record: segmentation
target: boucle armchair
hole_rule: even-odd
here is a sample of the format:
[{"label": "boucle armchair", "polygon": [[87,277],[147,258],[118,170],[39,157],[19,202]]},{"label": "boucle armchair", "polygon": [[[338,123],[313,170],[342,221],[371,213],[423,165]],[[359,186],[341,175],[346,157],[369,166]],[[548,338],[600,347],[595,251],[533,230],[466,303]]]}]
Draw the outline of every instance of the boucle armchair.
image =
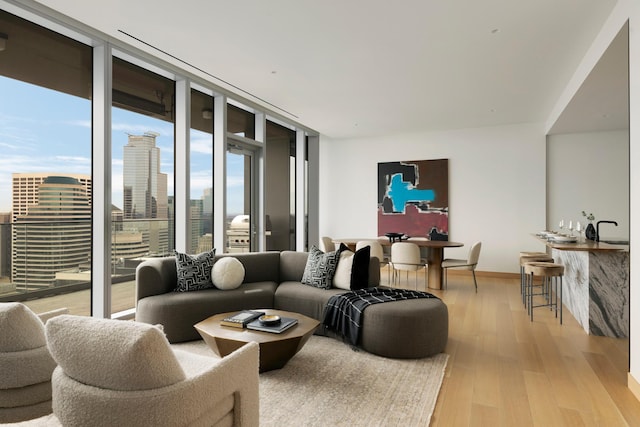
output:
[{"label": "boucle armchair", "polygon": [[0,423],[17,422],[39,417],[51,413],[51,375],[56,365],[47,348],[44,325],[41,319],[23,303],[11,302],[13,303],[0,303]]},{"label": "boucle armchair", "polygon": [[63,315],[50,320],[46,323],[46,337],[52,355],[58,365],[52,376],[53,413],[64,426],[225,426],[257,426],[259,422],[258,373],[258,344],[250,343],[221,360],[172,349],[161,329],[155,326],[138,322],[101,319],[77,316]]}]

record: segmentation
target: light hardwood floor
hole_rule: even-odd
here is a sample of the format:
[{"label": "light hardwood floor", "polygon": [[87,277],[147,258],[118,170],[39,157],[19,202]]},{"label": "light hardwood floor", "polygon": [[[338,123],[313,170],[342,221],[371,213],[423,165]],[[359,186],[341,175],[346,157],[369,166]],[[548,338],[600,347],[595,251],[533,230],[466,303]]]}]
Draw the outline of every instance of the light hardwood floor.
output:
[{"label": "light hardwood floor", "polygon": [[[443,299],[449,310],[449,339],[446,351],[450,356],[443,384],[431,422],[431,426],[542,426],[640,426],[640,403],[631,393],[626,385],[628,366],[628,340],[588,336],[566,309],[562,326],[549,310],[538,308],[534,313],[534,323],[530,321],[520,299],[519,278],[483,274],[478,276],[478,294],[474,290],[471,275],[467,272],[450,272],[448,289],[440,291],[428,290]],[[38,313],[53,307],[67,306],[73,314],[88,314],[89,291],[84,291],[48,299],[26,302]],[[130,308],[133,301],[133,285],[129,283],[114,285],[113,298],[115,310]],[[418,276],[418,289],[425,290],[424,276]],[[411,274],[408,288],[413,289],[415,283]],[[383,269],[381,276],[386,285],[387,272]]]},{"label": "light hardwood floor", "polygon": [[[568,310],[564,310],[563,326],[549,309],[539,308],[534,311],[534,321],[530,322],[520,298],[519,279],[483,275],[478,277],[478,294],[475,293],[470,272],[449,274],[449,289],[441,291],[428,290],[441,297],[449,309],[449,339],[446,351],[450,357],[432,420],[431,426],[640,426],[640,403],[626,387],[628,367],[628,340],[590,336],[580,327]],[[424,280],[419,282],[424,289]]]}]

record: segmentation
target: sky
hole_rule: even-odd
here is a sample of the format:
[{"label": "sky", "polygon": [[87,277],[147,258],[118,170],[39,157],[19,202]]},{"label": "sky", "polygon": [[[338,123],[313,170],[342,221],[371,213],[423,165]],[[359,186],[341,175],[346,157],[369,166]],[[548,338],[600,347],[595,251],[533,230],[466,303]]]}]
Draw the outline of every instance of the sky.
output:
[{"label": "sky", "polygon": [[[81,174],[91,175],[91,102],[85,99],[0,76],[0,212],[11,212],[11,187],[12,173],[36,173],[41,172]],[[122,209],[122,187],[123,147],[128,143],[128,134],[140,135],[148,131],[157,132],[156,145],[161,149],[161,171],[167,174],[169,196],[174,194],[173,152],[174,138],[174,126],[170,123],[117,108],[112,108],[112,203]],[[205,188],[212,187],[212,159],[211,134],[193,130],[191,134],[191,199],[200,199]],[[229,155],[227,159],[228,214],[242,213],[243,156]]]}]

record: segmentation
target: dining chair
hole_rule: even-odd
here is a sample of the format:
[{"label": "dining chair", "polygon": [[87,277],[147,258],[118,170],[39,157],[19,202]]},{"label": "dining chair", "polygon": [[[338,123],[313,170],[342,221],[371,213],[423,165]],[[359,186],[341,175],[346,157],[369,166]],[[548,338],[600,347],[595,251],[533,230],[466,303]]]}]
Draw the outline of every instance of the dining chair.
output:
[{"label": "dining chair", "polygon": [[477,291],[477,282],[476,278],[475,271],[479,258],[481,247],[481,242],[476,242],[470,247],[468,257],[467,259],[447,259],[445,258],[442,262],[442,268],[445,274],[445,289],[447,286],[447,272],[449,268],[463,268],[472,272],[476,293]]},{"label": "dining chair", "polygon": [[335,251],[336,247],[335,243],[333,243],[333,239],[330,237],[324,236],[322,237],[321,238],[320,245],[320,249],[325,253]]},{"label": "dining chair", "polygon": [[[391,262],[394,273],[394,283],[395,281],[399,271],[407,271],[407,283],[409,271],[414,271],[416,276],[415,281],[416,289],[417,291],[417,282],[418,270],[425,267],[424,263],[421,262],[420,250],[419,246],[414,243],[408,242],[397,242],[392,244],[391,249]],[[425,288],[426,286],[426,273],[425,275]]]},{"label": "dining chair", "polygon": [[[425,268],[429,267],[428,266],[428,248],[424,247],[420,247],[421,262],[425,265]],[[410,237],[405,241],[409,242],[413,242],[426,241],[430,240],[426,237]]]},{"label": "dining chair", "polygon": [[356,251],[364,247],[368,246],[371,248],[370,257],[376,257],[379,261],[381,266],[387,266],[388,276],[388,282],[391,283],[391,278],[389,265],[390,263],[390,257],[385,255],[383,247],[379,241],[373,240],[363,240],[356,243]]}]

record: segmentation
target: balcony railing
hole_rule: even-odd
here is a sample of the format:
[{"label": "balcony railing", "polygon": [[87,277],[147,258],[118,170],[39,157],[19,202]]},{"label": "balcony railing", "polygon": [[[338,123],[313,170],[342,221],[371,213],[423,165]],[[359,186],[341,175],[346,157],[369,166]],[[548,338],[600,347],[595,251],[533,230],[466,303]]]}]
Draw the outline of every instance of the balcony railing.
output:
[{"label": "balcony railing", "polygon": [[[36,221],[13,223],[0,223],[0,301],[22,301],[39,312],[67,306],[73,314],[90,314],[90,290],[92,281],[91,222],[87,220],[77,221]],[[146,258],[173,255],[175,246],[173,220],[159,219],[112,220],[111,262],[109,267],[111,272],[112,312],[131,310],[135,305],[135,272],[137,265]],[[192,252],[201,252],[212,248],[211,221],[194,219],[192,223]]]}]

